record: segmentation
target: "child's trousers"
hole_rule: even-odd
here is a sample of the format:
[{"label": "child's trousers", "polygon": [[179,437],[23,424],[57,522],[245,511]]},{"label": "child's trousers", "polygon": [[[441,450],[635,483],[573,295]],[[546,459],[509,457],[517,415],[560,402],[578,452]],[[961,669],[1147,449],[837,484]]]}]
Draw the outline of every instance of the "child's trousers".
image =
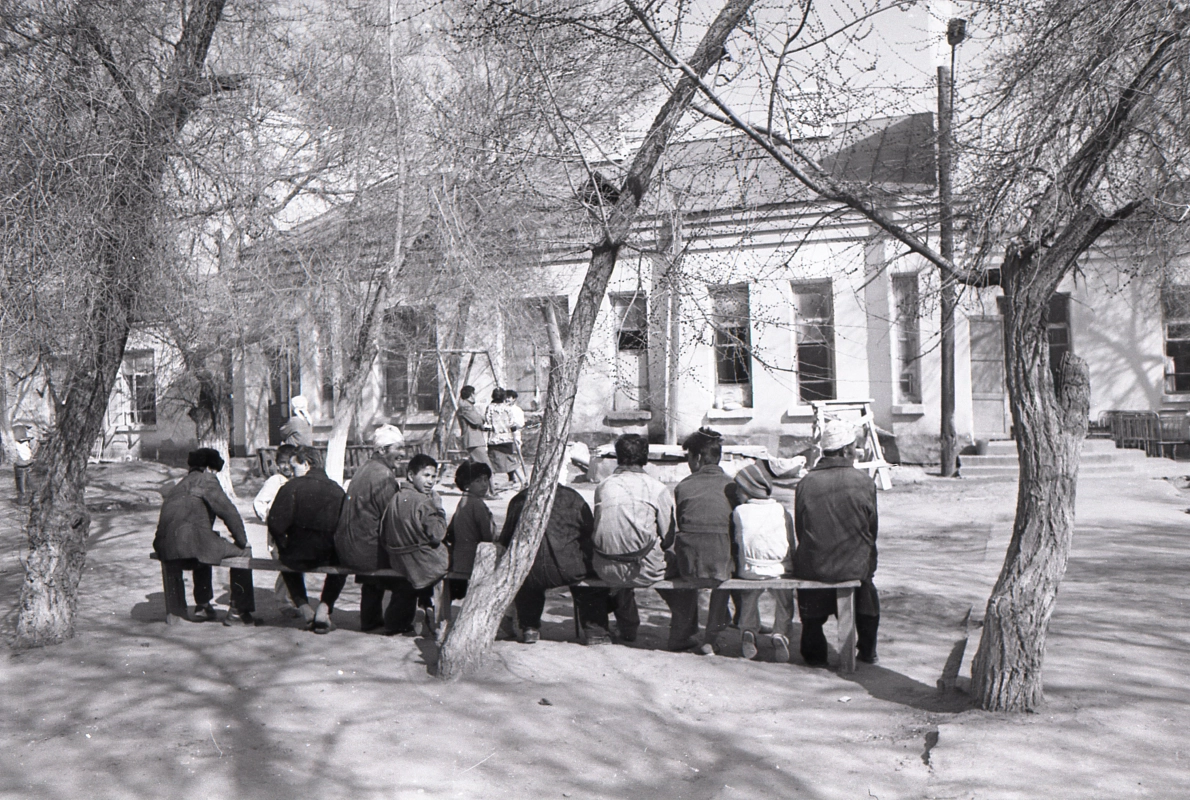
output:
[{"label": "child's trousers", "polygon": [[741,632],[748,631],[758,633],[760,626],[759,599],[765,591],[771,592],[775,599],[776,607],[773,629],[773,633],[789,637],[794,608],[793,589],[771,589],[767,590],[740,590],[741,602],[739,625]]}]

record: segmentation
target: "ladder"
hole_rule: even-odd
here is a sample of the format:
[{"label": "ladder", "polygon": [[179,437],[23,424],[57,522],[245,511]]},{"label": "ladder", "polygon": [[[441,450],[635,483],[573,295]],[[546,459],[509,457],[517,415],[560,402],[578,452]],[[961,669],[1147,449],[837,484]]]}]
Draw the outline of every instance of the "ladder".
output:
[{"label": "ladder", "polygon": [[812,401],[811,405],[814,413],[813,438],[815,445],[820,447],[823,427],[828,420],[835,419],[854,423],[863,434],[857,446],[857,460],[854,465],[856,469],[866,470],[879,489],[888,490],[892,487],[890,466],[884,458],[871,409],[872,399],[865,400],[840,400]]}]

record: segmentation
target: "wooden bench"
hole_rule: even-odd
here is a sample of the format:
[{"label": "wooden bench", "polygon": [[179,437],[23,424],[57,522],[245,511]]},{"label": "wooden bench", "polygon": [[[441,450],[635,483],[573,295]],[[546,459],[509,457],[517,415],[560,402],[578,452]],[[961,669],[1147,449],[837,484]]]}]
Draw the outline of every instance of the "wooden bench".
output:
[{"label": "wooden bench", "polygon": [[[749,590],[834,589],[837,595],[838,646],[841,670],[854,673],[856,665],[855,590],[861,585],[859,580],[834,583],[824,583],[788,578],[762,580],[731,579],[720,582],[709,579],[686,579],[664,580],[645,586],[609,584],[599,579],[587,579],[574,584],[580,586],[616,589],[630,588],[641,589]],[[155,552],[150,557],[161,562],[167,625],[189,617],[182,572],[186,569],[173,562],[161,561]],[[222,560],[218,567],[274,572],[298,572],[273,559],[250,557],[230,557]],[[299,571],[303,573],[377,577],[404,577],[392,569],[362,571],[342,566],[322,566]],[[435,585],[434,607],[440,611],[439,622],[449,622],[451,615],[451,600],[448,581],[442,580]]]}]

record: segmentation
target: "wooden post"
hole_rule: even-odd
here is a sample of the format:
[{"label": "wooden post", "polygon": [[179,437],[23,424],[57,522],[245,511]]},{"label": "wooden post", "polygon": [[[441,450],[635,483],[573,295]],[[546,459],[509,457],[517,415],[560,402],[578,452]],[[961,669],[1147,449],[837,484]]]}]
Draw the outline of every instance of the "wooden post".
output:
[{"label": "wooden post", "polygon": [[856,672],[856,652],[857,636],[855,624],[855,588],[837,588],[837,601],[838,638],[840,657],[840,670],[849,673]]},{"label": "wooden post", "polygon": [[171,625],[181,621],[189,621],[188,607],[185,598],[185,585],[182,574],[182,568],[176,561],[162,560],[161,567],[166,610],[165,622]]},{"label": "wooden post", "polygon": [[[955,427],[955,309],[957,304],[955,280],[952,274],[944,272],[941,278],[940,306],[941,310],[940,351],[941,367],[940,410],[941,476],[952,477],[957,474],[957,437]],[[952,106],[952,81],[950,68],[940,65],[937,70],[938,78],[938,161],[940,253],[946,260],[953,261],[954,253],[953,215],[951,178],[952,162],[951,140]]]}]

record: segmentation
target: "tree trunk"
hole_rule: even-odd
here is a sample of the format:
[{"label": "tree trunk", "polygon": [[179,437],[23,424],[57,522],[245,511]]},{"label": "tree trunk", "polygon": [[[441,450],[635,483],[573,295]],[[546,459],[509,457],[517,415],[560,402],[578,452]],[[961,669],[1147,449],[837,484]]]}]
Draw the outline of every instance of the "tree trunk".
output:
[{"label": "tree trunk", "polygon": [[390,1],[388,10],[390,25],[389,52],[393,113],[395,118],[394,133],[397,143],[397,163],[394,178],[396,189],[395,227],[391,261],[381,270],[348,358],[344,374],[342,393],[336,403],[329,440],[325,472],[333,480],[342,484],[348,435],[378,351],[378,338],[390,292],[404,261],[405,197],[406,183],[409,173],[401,139],[405,132],[403,122],[403,79],[396,51],[398,9]]},{"label": "tree trunk", "polygon": [[[478,670],[491,646],[498,624],[534,562],[553,504],[557,479],[563,464],[578,380],[587,352],[589,341],[619,250],[629,234],[657,163],[698,88],[695,80],[684,74],[657,116],[630,167],[621,192],[605,223],[603,239],[594,247],[592,259],[571,318],[570,331],[561,368],[554,370],[549,382],[536,463],[522,515],[509,548],[499,560],[490,580],[482,576],[468,587],[468,598],[455,624],[447,632],[441,647],[437,675],[451,681]],[[700,43],[689,65],[700,78],[721,56],[725,42],[751,6],[754,0],[728,0]]]},{"label": "tree trunk", "polygon": [[175,143],[194,107],[190,88],[198,82],[225,0],[202,0],[191,6],[169,66],[166,86],[154,97],[150,113],[131,107],[126,110],[126,128],[113,143],[110,178],[105,199],[111,209],[107,227],[95,231],[97,267],[73,367],[67,377],[63,400],[56,410],[55,426],[36,455],[33,471],[37,482],[26,527],[28,546],[17,626],[16,646],[29,647],[58,643],[73,636],[78,586],[84,566],[89,517],[84,503],[87,457],[100,432],[111,392],[118,375],[139,290],[151,265],[159,264],[154,224],[158,205],[157,195],[168,149]]},{"label": "tree trunk", "polygon": [[[196,358],[195,362],[201,365],[193,371],[200,387],[197,402],[190,410],[189,415],[195,423],[197,447],[215,449],[224,460],[226,467],[218,473],[217,477],[223,491],[232,499],[238,498],[231,479],[230,426],[230,412],[232,405],[230,385],[224,377],[227,373],[227,362],[231,353],[225,352],[220,355],[222,371],[217,375],[201,363],[206,359]],[[184,353],[184,359],[190,367],[190,360]]]},{"label": "tree trunk", "polygon": [[1010,257],[1004,287],[1009,300],[1005,315],[1007,380],[1019,460],[1018,499],[1013,533],[1001,574],[988,602],[980,644],[972,667],[972,690],[984,709],[999,711],[1033,710],[1044,700],[1041,673],[1048,625],[1067,562],[1073,533],[1075,496],[1079,459],[1087,428],[1090,386],[1085,362],[1069,353],[1064,359],[1056,392],[1049,364],[1045,312],[1062,273],[1049,277],[1029,259]]},{"label": "tree trunk", "polygon": [[438,417],[432,442],[440,460],[445,461],[448,456],[450,439],[457,406],[457,397],[452,395],[460,390],[459,382],[461,366],[461,351],[465,345],[466,335],[471,305],[473,298],[471,292],[466,292],[458,303],[455,323],[448,348],[452,351],[445,360],[447,391],[443,393],[445,401],[439,404]]}]

